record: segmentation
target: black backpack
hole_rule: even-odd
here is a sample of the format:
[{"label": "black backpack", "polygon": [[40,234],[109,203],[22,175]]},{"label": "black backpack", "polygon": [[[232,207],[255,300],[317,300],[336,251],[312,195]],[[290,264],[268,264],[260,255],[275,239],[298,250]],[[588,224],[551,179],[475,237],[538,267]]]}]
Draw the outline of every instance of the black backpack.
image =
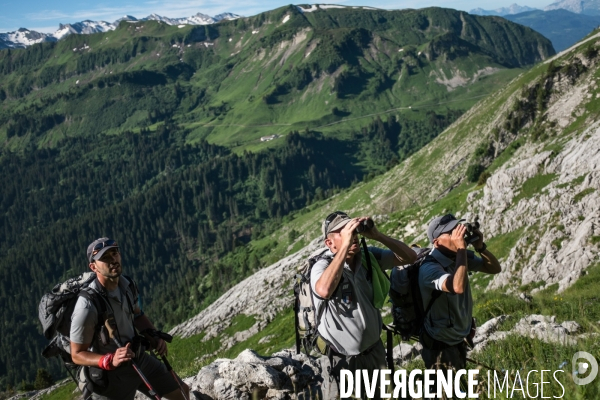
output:
[{"label": "black backpack", "polygon": [[407,266],[395,267],[391,273],[391,284],[389,294],[390,300],[392,304],[393,328],[395,332],[401,336],[403,340],[418,339],[424,324],[425,318],[431,309],[435,301],[443,292],[435,290],[425,310],[423,306],[423,301],[419,285],[419,270],[425,261],[435,260],[429,254],[432,249],[426,248],[412,247],[412,248],[417,254],[417,259],[414,263]]}]

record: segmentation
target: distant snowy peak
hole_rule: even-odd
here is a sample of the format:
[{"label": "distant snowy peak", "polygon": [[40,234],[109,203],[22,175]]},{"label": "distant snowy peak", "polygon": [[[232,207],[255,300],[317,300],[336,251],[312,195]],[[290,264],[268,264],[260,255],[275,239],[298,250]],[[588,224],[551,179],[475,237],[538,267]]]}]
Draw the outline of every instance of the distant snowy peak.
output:
[{"label": "distant snowy peak", "polygon": [[153,14],[141,20],[153,20],[160,21],[166,23],[170,25],[204,25],[213,24],[222,20],[231,20],[236,19],[242,17],[235,14],[230,13],[226,13],[220,14],[214,17],[209,16],[201,13],[198,13],[190,17],[180,18],[170,18],[161,16],[156,14]]},{"label": "distant snowy peak", "polygon": [[25,28],[20,28],[19,30],[12,32],[4,33],[0,33],[0,49],[5,48],[23,48],[33,44],[58,40],[51,35],[34,31],[31,31]]},{"label": "distant snowy peak", "polygon": [[493,10],[485,10],[481,8],[477,8],[470,11],[470,14],[479,15],[492,15],[499,16],[519,14],[519,13],[536,10],[537,9],[526,6],[521,6],[515,3],[507,7],[503,7]]},{"label": "distant snowy peak", "polygon": [[115,25],[104,21],[93,21],[87,20],[72,24],[59,24],[59,29],[52,35],[59,40],[66,36],[70,34],[89,34],[105,32],[115,29]]},{"label": "distant snowy peak", "polygon": [[219,14],[214,17],[217,21],[226,20],[234,20],[240,18],[242,18],[242,16],[236,14],[230,13],[222,13],[220,14]]},{"label": "distant snowy peak", "polygon": [[592,1],[570,0],[561,0],[563,1],[558,1],[549,5],[544,8],[545,11],[560,9],[564,9],[571,12],[579,14],[586,14],[586,9],[598,9],[598,1]]},{"label": "distant snowy peak", "polygon": [[134,22],[138,21],[138,19],[134,17],[129,15],[126,15],[121,18],[117,19],[113,24],[113,25],[118,26],[118,25],[121,21],[125,21]]},{"label": "distant snowy peak", "polygon": [[126,15],[112,23],[104,21],[95,21],[87,20],[71,24],[59,24],[59,29],[52,34],[41,33],[23,28],[13,32],[4,33],[0,33],[0,49],[11,48],[23,48],[36,43],[58,41],[71,34],[89,34],[105,32],[113,30],[123,21],[133,22],[154,20],[171,25],[204,25],[213,24],[223,20],[233,20],[241,17],[240,15],[229,13],[223,13],[213,17],[200,13],[198,13],[190,17],[178,18],[172,18],[161,16],[157,14],[152,14],[147,17],[142,19],[138,19],[130,15]]}]

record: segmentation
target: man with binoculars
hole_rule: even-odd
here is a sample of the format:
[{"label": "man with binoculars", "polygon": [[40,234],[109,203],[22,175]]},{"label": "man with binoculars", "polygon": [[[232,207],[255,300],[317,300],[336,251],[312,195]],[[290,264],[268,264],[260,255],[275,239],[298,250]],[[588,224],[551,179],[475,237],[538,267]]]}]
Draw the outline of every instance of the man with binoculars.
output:
[{"label": "man with binoculars", "polygon": [[[467,273],[476,271],[494,275],[501,271],[500,264],[494,255],[488,250],[479,227],[479,222],[468,223],[464,220],[455,218],[452,214],[436,217],[430,222],[427,232],[428,237],[434,248],[425,260],[419,271],[419,284],[425,312],[425,319],[420,341],[423,346],[422,355],[426,368],[432,368],[436,365],[443,365],[447,368],[464,369],[466,363],[467,345],[466,340],[470,340],[475,328],[472,316],[473,302]],[[465,250],[470,243],[481,257],[475,256],[474,252]]]},{"label": "man with binoculars", "polygon": [[[323,367],[323,399],[333,399],[339,397],[340,370],[368,370],[370,375],[374,369],[386,369],[386,356],[384,347],[380,339],[382,328],[382,319],[379,309],[383,307],[381,293],[377,293],[378,282],[383,273],[381,269],[390,269],[395,266],[414,263],[416,256],[415,252],[402,242],[379,232],[372,219],[367,217],[351,218],[345,213],[337,211],[329,215],[322,224],[324,242],[328,249],[314,265],[311,274],[311,286],[316,313],[320,316],[318,328],[319,337],[317,344],[322,353],[328,356]],[[378,241],[389,249],[369,247],[367,255],[362,253],[358,237],[359,233],[367,238]],[[369,257],[372,270],[368,271],[366,257]]]}]

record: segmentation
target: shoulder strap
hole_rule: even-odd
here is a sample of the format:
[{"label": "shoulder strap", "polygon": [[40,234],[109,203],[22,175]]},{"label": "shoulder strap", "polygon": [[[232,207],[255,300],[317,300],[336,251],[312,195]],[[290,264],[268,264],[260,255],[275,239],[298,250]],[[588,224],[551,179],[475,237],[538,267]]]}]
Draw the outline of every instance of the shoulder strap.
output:
[{"label": "shoulder strap", "polygon": [[[97,323],[95,327],[95,333],[99,331],[104,324],[106,317],[106,313],[108,310],[107,305],[107,301],[102,294],[88,287],[81,290],[78,295],[86,299],[92,303],[96,309],[97,313],[98,319]],[[94,336],[94,340],[96,340],[96,334]]]},{"label": "shoulder strap", "polygon": [[395,369],[393,359],[393,338],[394,330],[384,323],[382,323],[382,329],[386,331],[386,358],[388,369],[390,369],[393,375]]},{"label": "shoulder strap", "polygon": [[[368,249],[365,238],[361,236],[361,243],[365,257],[367,265],[367,279],[368,281],[372,281],[373,268],[371,260],[371,256],[372,254]],[[386,278],[390,281],[390,277],[389,276],[385,270],[379,266],[380,271],[381,271]]]},{"label": "shoulder strap", "polygon": [[365,256],[367,265],[367,279],[368,281],[372,281],[372,266],[369,253],[364,236],[362,237],[361,238],[361,242]]},{"label": "shoulder strap", "polygon": [[[443,291],[439,290],[434,290],[432,293],[430,300],[426,309],[423,315],[423,321],[426,319],[434,303],[443,293]],[[434,257],[429,254],[422,259],[421,264],[422,265],[426,262],[430,261],[434,262],[438,262],[437,261]],[[433,320],[432,322],[431,320],[432,324],[433,326]]]}]

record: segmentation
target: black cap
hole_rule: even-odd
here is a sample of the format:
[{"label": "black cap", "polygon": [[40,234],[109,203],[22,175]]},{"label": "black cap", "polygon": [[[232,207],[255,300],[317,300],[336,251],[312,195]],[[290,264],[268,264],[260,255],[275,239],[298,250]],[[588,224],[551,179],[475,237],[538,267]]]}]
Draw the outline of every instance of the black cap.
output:
[{"label": "black cap", "polygon": [[[115,240],[105,237],[94,240],[88,247],[87,250],[87,256],[90,263],[101,258],[106,251],[111,248],[120,248]],[[93,253],[98,250],[96,254]]]}]

